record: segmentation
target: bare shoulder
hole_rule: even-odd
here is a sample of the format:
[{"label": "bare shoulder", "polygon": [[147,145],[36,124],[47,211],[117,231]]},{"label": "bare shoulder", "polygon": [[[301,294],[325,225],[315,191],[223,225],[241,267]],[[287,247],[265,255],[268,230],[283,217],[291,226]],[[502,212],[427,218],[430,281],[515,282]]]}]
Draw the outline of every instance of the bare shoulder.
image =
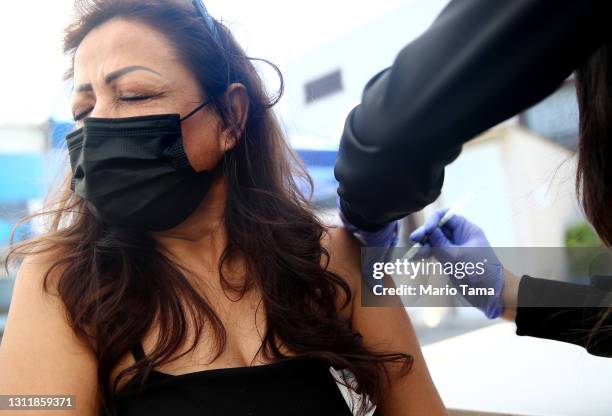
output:
[{"label": "bare shoulder", "polygon": [[[0,349],[0,394],[48,394],[75,395],[83,414],[95,414],[97,402],[97,362],[94,354],[74,333],[70,324],[65,306],[57,291],[57,283],[62,269],[50,267],[64,254],[56,248],[48,251],[26,256],[21,263],[15,280],[12,298]],[[48,273],[46,289],[42,286]]]},{"label": "bare shoulder", "polygon": [[[327,248],[330,254],[329,269],[341,276],[351,288],[352,293],[351,310],[349,316],[353,329],[363,337],[364,345],[373,351],[384,352],[399,352],[411,356],[413,360],[411,371],[406,375],[400,371],[398,365],[389,363],[385,365],[389,371],[391,382],[379,407],[379,413],[384,416],[407,415],[445,415],[446,412],[429,373],[415,332],[406,310],[400,302],[395,306],[365,307],[361,305],[362,288],[361,281],[361,244],[347,231],[341,227],[330,227],[322,240],[323,246]],[[387,286],[393,285],[393,282],[387,282]]]},{"label": "bare shoulder", "polygon": [[[354,303],[359,301],[361,282],[361,262],[360,258],[361,254],[361,248],[359,242],[345,228],[337,226],[328,226],[321,240],[322,246],[329,252],[329,261],[327,269],[335,273],[347,283],[351,291],[351,303],[345,308],[341,310],[341,306],[346,299],[342,296],[338,299],[338,308],[341,315],[346,318],[351,318]],[[322,263],[327,259],[323,258]]]},{"label": "bare shoulder", "polygon": [[57,284],[62,270],[58,267],[54,269],[51,268],[54,263],[65,255],[63,250],[49,247],[43,252],[30,254],[24,257],[19,267],[15,282],[21,287],[33,288],[38,287],[41,289],[48,271],[47,284],[47,290],[50,290],[53,294],[57,295]]}]

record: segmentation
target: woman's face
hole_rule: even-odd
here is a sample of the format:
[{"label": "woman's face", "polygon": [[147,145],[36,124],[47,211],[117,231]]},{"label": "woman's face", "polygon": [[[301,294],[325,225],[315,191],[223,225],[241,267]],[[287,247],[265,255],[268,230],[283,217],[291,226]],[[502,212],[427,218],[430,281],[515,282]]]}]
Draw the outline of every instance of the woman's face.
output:
[{"label": "woman's face", "polygon": [[[77,120],[77,128],[82,126],[82,118],[87,117],[119,118],[155,114],[179,113],[182,118],[204,101],[201,91],[195,77],[179,59],[170,43],[161,33],[140,22],[117,18],[108,21],[88,33],[77,49],[74,61],[74,93],[72,101],[72,112]],[[225,151],[234,143],[218,131],[219,119],[207,105],[182,123],[184,147],[189,160],[196,171],[211,169],[216,165]]]}]

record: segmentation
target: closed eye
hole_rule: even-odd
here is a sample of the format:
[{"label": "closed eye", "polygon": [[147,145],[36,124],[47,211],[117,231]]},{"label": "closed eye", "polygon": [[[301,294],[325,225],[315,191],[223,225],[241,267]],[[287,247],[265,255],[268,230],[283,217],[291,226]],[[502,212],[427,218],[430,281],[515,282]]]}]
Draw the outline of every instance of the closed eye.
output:
[{"label": "closed eye", "polygon": [[73,118],[75,122],[78,121],[82,120],[91,110],[87,110],[87,111],[81,113],[77,115],[74,115]]},{"label": "closed eye", "polygon": [[[118,97],[118,101],[129,102],[138,102],[147,100],[157,98],[163,95],[162,93],[158,93],[160,94],[148,95],[136,96],[132,96]],[[91,109],[88,110],[73,116],[74,122],[79,121],[83,119],[88,114],[93,110]]]},{"label": "closed eye", "polygon": [[142,101],[158,97],[161,94],[155,94],[157,95],[152,95],[134,96],[118,97],[118,100],[128,102],[138,101]]}]

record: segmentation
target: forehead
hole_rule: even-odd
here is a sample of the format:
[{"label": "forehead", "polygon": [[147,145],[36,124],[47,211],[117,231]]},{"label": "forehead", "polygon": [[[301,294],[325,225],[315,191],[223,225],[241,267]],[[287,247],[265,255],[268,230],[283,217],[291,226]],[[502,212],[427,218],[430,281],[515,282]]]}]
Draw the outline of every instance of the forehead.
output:
[{"label": "forehead", "polygon": [[167,72],[177,65],[176,52],[167,38],[161,33],[150,26],[138,21],[119,18],[113,18],[90,31],[82,41],[75,52],[74,61],[74,78],[75,84],[82,82],[94,82],[103,78],[105,74],[119,68],[135,64],[148,66],[159,71]]}]

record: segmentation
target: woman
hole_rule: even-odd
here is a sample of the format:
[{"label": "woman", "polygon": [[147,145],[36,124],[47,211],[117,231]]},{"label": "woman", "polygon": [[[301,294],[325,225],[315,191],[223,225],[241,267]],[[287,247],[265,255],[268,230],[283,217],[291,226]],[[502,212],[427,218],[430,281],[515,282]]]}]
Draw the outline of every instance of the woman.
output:
[{"label": "woman", "polygon": [[265,94],[261,79],[227,28],[210,17],[201,3],[176,0],[95,0],[79,3],[79,18],[67,28],[64,49],[73,59],[66,78],[74,80],[73,111],[77,129],[66,136],[71,167],[57,200],[45,214],[51,220],[49,232],[13,247],[8,260],[24,257],[18,274],[0,356],[0,393],[5,394],[75,394],[79,414],[246,414],[261,415],[352,414],[333,373],[344,374],[343,383],[355,389],[355,413],[366,414],[369,398],[379,415],[446,414],[429,375],[405,309],[359,307],[359,247],[343,229],[328,229],[317,220],[307,200],[299,192],[293,175],[299,167],[287,146],[280,125]]},{"label": "woman", "polygon": [[[444,179],[445,167],[459,156],[463,144],[485,130],[538,102],[554,91],[575,69],[580,115],[580,137],[577,187],[587,216],[606,245],[612,245],[612,217],[608,214],[612,195],[612,140],[612,59],[609,3],[604,1],[538,0],[526,2],[511,2],[480,0],[450,1],[426,33],[402,49],[392,66],[378,73],[367,83],[362,102],[349,115],[342,138],[335,173],[339,181],[340,207],[349,230],[365,233],[379,245],[389,234],[388,230],[396,219],[423,208],[438,198]],[[468,300],[492,319],[503,315],[516,321],[518,334],[554,339],[583,346],[592,354],[612,357],[612,315],[605,300],[610,291],[593,286],[581,286],[525,276],[520,279],[501,267],[489,276],[488,287],[499,288],[493,296]],[[437,225],[445,211],[439,211],[410,236],[418,242],[428,235],[430,247],[488,247],[488,242],[481,230],[460,216],[455,217],[440,230]],[[549,307],[562,295],[570,308]]]}]

